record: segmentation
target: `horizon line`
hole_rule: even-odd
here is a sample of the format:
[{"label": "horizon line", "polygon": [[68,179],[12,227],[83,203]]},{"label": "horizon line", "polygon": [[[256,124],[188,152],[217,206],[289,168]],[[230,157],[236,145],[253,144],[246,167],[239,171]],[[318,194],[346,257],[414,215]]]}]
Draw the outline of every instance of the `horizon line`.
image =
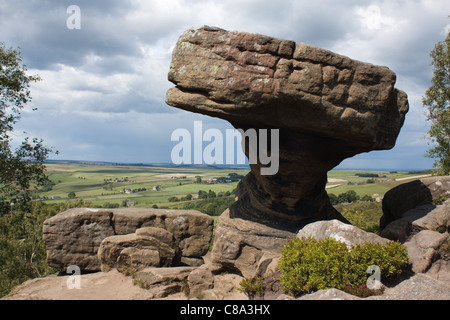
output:
[{"label": "horizon line", "polygon": [[[55,159],[46,159],[43,164],[58,163],[73,163],[99,165],[103,164],[106,165],[129,166],[158,166],[181,167],[204,167],[213,168],[217,167],[222,168],[234,168],[232,167],[246,168],[250,169],[249,164],[211,164],[213,165],[205,164],[182,164],[178,165],[168,162],[152,162],[148,163],[144,162],[128,162],[112,161],[90,160],[79,160],[61,159],[63,160]],[[365,168],[361,168],[341,167],[337,166],[329,171],[336,170],[343,170],[376,171],[399,171],[403,172],[418,171],[430,171],[434,169],[430,168]]]}]

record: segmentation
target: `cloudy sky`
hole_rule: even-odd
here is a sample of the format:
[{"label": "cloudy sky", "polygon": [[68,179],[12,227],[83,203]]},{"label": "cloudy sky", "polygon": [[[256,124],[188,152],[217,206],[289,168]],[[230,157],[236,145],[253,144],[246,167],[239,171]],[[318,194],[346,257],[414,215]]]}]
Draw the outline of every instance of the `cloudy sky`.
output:
[{"label": "cloudy sky", "polygon": [[[222,1],[200,0],[88,0],[0,0],[0,40],[8,47],[21,47],[23,59],[31,74],[39,74],[44,80],[32,86],[33,106],[39,107],[37,111],[25,110],[17,127],[17,138],[25,130],[28,136],[43,138],[46,144],[60,151],[60,155],[52,155],[51,159],[60,159],[142,163],[171,163],[171,150],[177,142],[171,142],[171,133],[178,128],[193,129],[194,120],[202,120],[204,128],[217,128],[224,131],[231,127],[226,121],[183,111],[170,107],[164,103],[166,90],[172,86],[167,79],[172,49],[181,33],[192,26],[211,25],[225,29],[252,32],[316,45],[359,60],[387,66],[398,74],[396,87],[408,93],[410,109],[396,145],[392,150],[371,152],[344,161],[338,168],[373,169],[430,169],[434,160],[423,157],[429,146],[425,137],[428,127],[421,101],[432,76],[429,54],[436,42],[443,40],[450,27],[450,4],[449,0],[371,1],[352,0],[346,1],[324,0],[307,1],[291,0],[228,0]],[[67,22],[74,16],[66,11],[71,4],[80,7],[80,29],[68,29]]]}]

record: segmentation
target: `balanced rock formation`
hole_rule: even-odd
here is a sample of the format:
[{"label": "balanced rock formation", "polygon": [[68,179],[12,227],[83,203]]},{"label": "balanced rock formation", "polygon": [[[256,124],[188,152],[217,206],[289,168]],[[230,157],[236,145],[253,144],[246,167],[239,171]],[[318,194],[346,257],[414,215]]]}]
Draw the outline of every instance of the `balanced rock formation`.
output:
[{"label": "balanced rock formation", "polygon": [[107,209],[74,208],[58,214],[51,218],[44,221],[43,230],[43,240],[47,250],[47,261],[50,266],[64,269],[71,265],[75,265],[84,271],[99,271],[102,263],[113,267],[128,266],[135,270],[153,266],[153,267],[187,265],[198,265],[203,263],[203,257],[208,251],[212,236],[214,221],[212,217],[194,210],[143,209],[139,208]]},{"label": "balanced rock formation", "polygon": [[339,213],[331,206],[325,190],[327,172],[347,158],[362,152],[393,148],[408,108],[407,95],[394,87],[396,76],[389,68],[361,62],[306,44],[242,32],[231,32],[209,26],[196,29],[189,29],[181,35],[174,49],[168,79],[177,86],[168,90],[166,101],[171,106],[228,120],[236,129],[279,129],[279,171],[273,175],[262,175],[260,170],[264,165],[259,162],[251,165],[251,172],[243,180],[237,189],[238,202],[230,210],[231,216],[278,226],[283,229],[293,231],[312,221],[341,218]]},{"label": "balanced rock formation", "polygon": [[[409,107],[406,93],[393,87],[397,76],[388,68],[354,60],[314,46],[257,34],[229,31],[213,27],[204,27],[186,30],[180,37],[174,49],[168,77],[176,86],[168,90],[166,101],[171,106],[228,120],[237,129],[242,129],[244,133],[251,128],[259,134],[261,129],[279,129],[278,153],[279,167],[275,174],[265,175],[261,171],[266,167],[267,160],[250,163],[251,171],[238,185],[236,193],[238,199],[221,218],[218,224],[216,242],[220,240],[222,248],[219,259],[224,263],[236,260],[246,244],[255,249],[274,246],[274,241],[264,241],[273,236],[279,244],[306,224],[316,221],[336,219],[346,221],[331,205],[325,189],[328,171],[345,159],[359,153],[393,148]],[[261,242],[254,237],[251,245],[246,241],[249,229],[260,238]],[[248,222],[262,225],[259,231],[256,227]],[[244,151],[248,158],[250,148],[246,147]],[[275,150],[267,150],[267,156]],[[259,139],[267,138],[258,134]]]}]

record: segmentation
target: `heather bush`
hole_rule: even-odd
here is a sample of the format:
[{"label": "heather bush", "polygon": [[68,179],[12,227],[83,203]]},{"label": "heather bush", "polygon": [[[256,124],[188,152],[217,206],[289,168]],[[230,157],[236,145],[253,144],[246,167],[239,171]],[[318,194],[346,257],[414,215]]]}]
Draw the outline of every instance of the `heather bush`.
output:
[{"label": "heather bush", "polygon": [[343,290],[350,287],[356,288],[364,285],[370,275],[366,272],[370,265],[377,265],[381,271],[381,278],[385,279],[401,273],[406,267],[408,263],[407,251],[403,245],[398,242],[391,241],[385,244],[378,244],[366,243],[362,245],[354,245],[349,247],[344,243],[331,238],[316,240],[311,238],[303,239],[295,238],[288,243],[282,251],[282,256],[278,267],[281,272],[280,281],[284,291],[294,296],[322,289],[336,288]]}]

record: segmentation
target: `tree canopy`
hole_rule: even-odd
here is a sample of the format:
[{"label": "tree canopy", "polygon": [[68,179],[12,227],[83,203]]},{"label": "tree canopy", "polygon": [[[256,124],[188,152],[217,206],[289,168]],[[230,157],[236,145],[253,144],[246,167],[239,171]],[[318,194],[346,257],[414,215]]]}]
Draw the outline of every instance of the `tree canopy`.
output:
[{"label": "tree canopy", "polygon": [[444,40],[436,44],[430,55],[432,59],[431,65],[434,67],[431,87],[427,90],[423,99],[423,104],[428,110],[427,119],[431,122],[431,126],[428,132],[429,137],[434,146],[427,152],[427,156],[436,159],[433,167],[437,168],[438,174],[445,175],[450,174],[450,112],[449,108],[450,94],[450,31]]},{"label": "tree canopy", "polygon": [[11,202],[22,203],[30,199],[32,188],[44,185],[48,180],[43,162],[53,150],[43,145],[43,139],[25,137],[21,142],[13,141],[12,136],[14,126],[20,118],[21,112],[32,100],[29,88],[31,83],[42,80],[38,75],[27,75],[27,65],[21,65],[22,59],[21,54],[18,50],[11,48],[7,49],[4,44],[0,41],[0,206],[0,214],[9,210]]}]

